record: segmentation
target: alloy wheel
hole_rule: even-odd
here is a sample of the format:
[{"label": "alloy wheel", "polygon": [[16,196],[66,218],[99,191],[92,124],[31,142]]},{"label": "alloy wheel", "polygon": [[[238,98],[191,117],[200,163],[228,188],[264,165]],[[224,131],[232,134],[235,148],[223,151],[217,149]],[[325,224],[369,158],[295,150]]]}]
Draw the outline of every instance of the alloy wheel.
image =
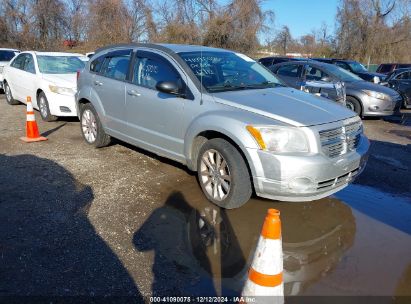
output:
[{"label": "alloy wheel", "polygon": [[213,149],[205,151],[201,159],[200,168],[200,180],[202,184],[208,195],[217,201],[223,201],[227,197],[230,192],[231,186],[231,177],[229,168],[227,163],[222,154]]},{"label": "alloy wheel", "polygon": [[39,100],[39,107],[41,115],[44,118],[46,118],[48,114],[48,111],[46,101],[44,97],[45,96],[41,96]]},{"label": "alloy wheel", "polygon": [[10,87],[6,84],[5,88],[5,92],[7,100],[10,102],[11,100],[11,92]]},{"label": "alloy wheel", "polygon": [[83,112],[81,121],[82,129],[84,136],[87,141],[87,142],[92,143],[96,140],[97,136],[97,124],[96,119],[92,111],[88,109],[87,109]]}]

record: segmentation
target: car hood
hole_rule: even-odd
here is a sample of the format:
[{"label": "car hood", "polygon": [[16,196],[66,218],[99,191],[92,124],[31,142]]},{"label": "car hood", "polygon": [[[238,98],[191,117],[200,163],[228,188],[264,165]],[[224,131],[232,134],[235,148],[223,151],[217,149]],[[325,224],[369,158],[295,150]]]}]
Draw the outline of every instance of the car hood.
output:
[{"label": "car hood", "polygon": [[349,118],[355,116],[353,112],[340,105],[335,102],[287,87],[281,88],[272,88],[251,90],[231,91],[216,93],[213,94],[215,102],[245,110],[271,118],[297,127],[315,125],[333,122]]},{"label": "car hood", "polygon": [[386,94],[394,98],[398,97],[398,93],[394,90],[383,85],[379,84],[377,84],[365,81],[355,81],[351,82],[345,82],[346,88],[348,89],[363,90],[367,90],[374,91]]},{"label": "car hood", "polygon": [[10,62],[8,61],[0,61],[0,66],[4,66],[8,64]]},{"label": "car hood", "polygon": [[47,81],[55,84],[56,85],[69,88],[76,88],[77,86],[77,78],[76,73],[71,73],[69,74],[42,74],[42,78]]}]

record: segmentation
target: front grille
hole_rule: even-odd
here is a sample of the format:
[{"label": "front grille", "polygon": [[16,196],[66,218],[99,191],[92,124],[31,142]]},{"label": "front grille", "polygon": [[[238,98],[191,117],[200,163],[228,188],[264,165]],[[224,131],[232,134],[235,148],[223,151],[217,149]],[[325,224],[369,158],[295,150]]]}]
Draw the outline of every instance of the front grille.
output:
[{"label": "front grille", "polygon": [[347,123],[340,127],[324,130],[319,131],[320,138],[322,150],[324,154],[331,158],[339,156],[355,150],[358,147],[363,130],[361,121],[357,121],[353,122]]},{"label": "front grille", "polygon": [[318,183],[317,186],[317,190],[325,191],[326,190],[330,188],[332,188],[340,186],[349,182],[358,174],[360,170],[360,168],[359,167],[354,170],[338,177],[324,181]]}]

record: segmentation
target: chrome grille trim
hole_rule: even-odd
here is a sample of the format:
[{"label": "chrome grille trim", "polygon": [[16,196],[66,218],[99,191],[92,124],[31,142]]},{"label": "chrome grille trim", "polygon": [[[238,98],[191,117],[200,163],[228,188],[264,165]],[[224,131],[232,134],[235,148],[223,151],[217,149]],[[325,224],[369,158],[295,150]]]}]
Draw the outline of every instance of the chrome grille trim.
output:
[{"label": "chrome grille trim", "polygon": [[336,178],[320,182],[317,185],[317,190],[326,190],[329,188],[337,187],[341,185],[351,181],[360,171],[360,166],[352,171],[340,176],[336,177]]},{"label": "chrome grille trim", "polygon": [[344,122],[343,126],[335,128],[323,130],[319,131],[320,140],[321,144],[322,152],[329,157],[333,158],[350,152],[355,150],[358,146],[360,142],[361,136],[363,129],[361,120],[351,122]]}]

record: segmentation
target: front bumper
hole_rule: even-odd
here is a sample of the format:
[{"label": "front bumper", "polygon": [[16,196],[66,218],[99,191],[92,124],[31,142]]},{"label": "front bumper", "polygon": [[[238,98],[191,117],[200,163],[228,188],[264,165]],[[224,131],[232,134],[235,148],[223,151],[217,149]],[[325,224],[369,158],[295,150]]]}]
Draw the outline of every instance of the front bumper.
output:
[{"label": "front bumper", "polygon": [[330,158],[320,153],[316,154],[300,156],[288,155],[280,155],[256,149],[248,149],[248,152],[254,162],[254,166],[259,168],[257,175],[253,177],[254,188],[258,196],[271,199],[285,201],[310,201],[320,199],[330,195],[344,188],[358,176],[365,167],[368,158],[369,140],[363,135],[357,150],[335,158]]},{"label": "front bumper", "polygon": [[51,114],[57,116],[77,116],[77,110],[75,100],[75,96],[71,96],[59,94],[51,92],[47,92],[46,94],[49,105],[50,111]]},{"label": "front bumper", "polygon": [[396,114],[399,110],[401,106],[402,100],[401,96],[393,100],[383,100],[368,96],[363,100],[363,115],[366,116],[388,116]]}]

